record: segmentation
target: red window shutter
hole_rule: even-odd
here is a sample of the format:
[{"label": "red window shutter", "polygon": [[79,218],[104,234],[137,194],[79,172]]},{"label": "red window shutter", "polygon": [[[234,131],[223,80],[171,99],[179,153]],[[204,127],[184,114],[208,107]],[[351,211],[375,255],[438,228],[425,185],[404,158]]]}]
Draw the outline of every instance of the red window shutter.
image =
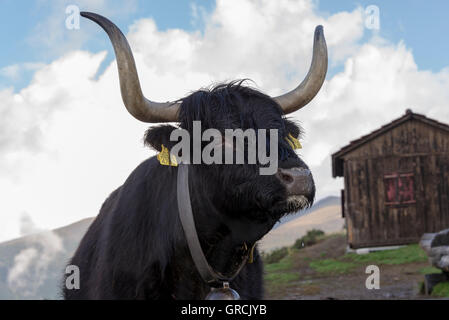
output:
[{"label": "red window shutter", "polygon": [[414,189],[414,173],[393,173],[391,174],[384,175],[385,197],[385,204],[390,205],[394,205],[411,204],[416,202],[415,198]]}]

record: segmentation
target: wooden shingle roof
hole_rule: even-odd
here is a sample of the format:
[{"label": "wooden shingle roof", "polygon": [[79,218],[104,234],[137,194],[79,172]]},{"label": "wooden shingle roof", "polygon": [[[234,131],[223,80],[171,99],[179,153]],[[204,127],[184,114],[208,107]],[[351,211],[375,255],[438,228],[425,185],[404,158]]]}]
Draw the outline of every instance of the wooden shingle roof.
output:
[{"label": "wooden shingle roof", "polygon": [[342,157],[346,154],[354,150],[367,143],[388,131],[410,120],[416,120],[420,121],[429,125],[449,132],[449,125],[445,124],[429,118],[425,116],[420,114],[414,113],[409,109],[407,109],[405,115],[389,123],[370,133],[350,142],[350,143],[342,148],[338,151],[332,154],[332,171],[333,177],[343,176],[343,161]]}]

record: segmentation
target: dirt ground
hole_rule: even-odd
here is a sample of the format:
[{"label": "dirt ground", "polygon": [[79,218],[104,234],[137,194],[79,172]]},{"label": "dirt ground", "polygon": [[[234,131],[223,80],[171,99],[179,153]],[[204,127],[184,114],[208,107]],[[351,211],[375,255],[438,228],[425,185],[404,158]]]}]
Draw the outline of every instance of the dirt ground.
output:
[{"label": "dirt ground", "polygon": [[379,265],[380,271],[380,289],[367,289],[365,285],[366,280],[369,274],[364,273],[367,265],[358,265],[349,271],[341,273],[320,273],[310,267],[310,261],[318,260],[323,258],[330,259],[342,257],[346,250],[346,241],[344,236],[338,236],[300,250],[298,254],[293,257],[292,265],[288,272],[298,273],[296,279],[283,284],[267,283],[266,299],[285,299],[289,300],[312,299],[407,299],[426,299],[431,298],[420,294],[420,286],[424,279],[422,268],[429,268],[429,262],[423,261],[394,265],[385,264]]}]

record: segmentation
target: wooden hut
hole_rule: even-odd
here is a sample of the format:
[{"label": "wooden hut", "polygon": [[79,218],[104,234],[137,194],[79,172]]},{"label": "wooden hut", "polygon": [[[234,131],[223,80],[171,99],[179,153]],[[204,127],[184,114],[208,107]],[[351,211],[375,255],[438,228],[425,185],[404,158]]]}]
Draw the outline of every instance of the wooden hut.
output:
[{"label": "wooden hut", "polygon": [[449,126],[408,110],[405,115],[354,141],[332,155],[332,167],[333,177],[344,177],[344,190],[342,190],[342,206],[347,228],[348,245],[353,248],[396,245],[418,242],[422,234],[436,232],[449,227]]}]

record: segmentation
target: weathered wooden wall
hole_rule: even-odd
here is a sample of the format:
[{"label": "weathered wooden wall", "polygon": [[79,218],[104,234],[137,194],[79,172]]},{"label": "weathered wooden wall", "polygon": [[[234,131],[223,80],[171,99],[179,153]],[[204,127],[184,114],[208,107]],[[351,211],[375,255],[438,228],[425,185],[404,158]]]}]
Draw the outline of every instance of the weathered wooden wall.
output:
[{"label": "weathered wooden wall", "polygon": [[[345,196],[345,214],[348,227],[348,241],[353,248],[369,246],[403,244],[413,242],[418,242],[422,234],[426,232],[436,232],[445,228],[449,228],[449,133],[445,131],[416,120],[410,120],[386,132],[343,156],[344,164]],[[393,173],[414,173],[414,191],[415,203],[395,205],[386,204],[384,176]]]}]

